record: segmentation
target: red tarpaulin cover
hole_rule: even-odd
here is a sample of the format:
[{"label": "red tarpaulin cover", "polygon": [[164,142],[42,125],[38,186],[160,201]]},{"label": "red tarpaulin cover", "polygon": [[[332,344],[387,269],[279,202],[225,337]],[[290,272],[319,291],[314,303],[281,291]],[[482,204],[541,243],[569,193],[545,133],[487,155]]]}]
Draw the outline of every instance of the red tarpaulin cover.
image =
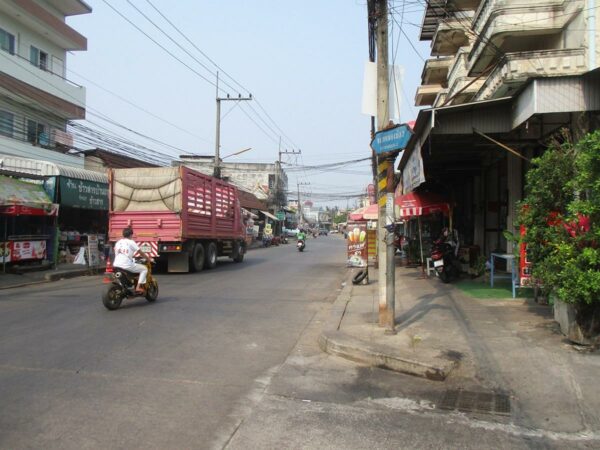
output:
[{"label": "red tarpaulin cover", "polygon": [[440,212],[445,215],[449,215],[450,206],[448,202],[440,195],[433,193],[420,193],[413,192],[399,196],[395,198],[395,204],[399,209],[399,218],[406,218],[428,215]]}]

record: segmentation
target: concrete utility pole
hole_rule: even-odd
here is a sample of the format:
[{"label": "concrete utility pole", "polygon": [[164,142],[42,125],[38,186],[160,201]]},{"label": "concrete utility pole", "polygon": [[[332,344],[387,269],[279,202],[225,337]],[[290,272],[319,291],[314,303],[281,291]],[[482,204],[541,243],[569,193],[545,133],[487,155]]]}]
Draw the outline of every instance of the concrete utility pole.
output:
[{"label": "concrete utility pole", "polygon": [[241,97],[240,93],[237,98],[235,97],[230,97],[229,93],[226,97],[223,98],[219,97],[219,74],[217,71],[216,88],[216,102],[217,106],[216,111],[216,127],[215,150],[215,155],[213,172],[213,176],[217,178],[221,178],[221,171],[220,144],[220,133],[221,111],[221,101],[247,101],[252,100],[252,96],[250,93],[248,97]]},{"label": "concrete utility pole", "polygon": [[301,203],[300,194],[300,186],[303,185],[307,185],[311,184],[307,182],[305,183],[297,182],[298,205],[299,221],[299,227],[302,222],[303,216]]},{"label": "concrete utility pole", "polygon": [[[395,269],[393,244],[394,234],[385,228],[391,216],[393,222],[393,173],[394,169],[392,160],[377,157],[378,181],[377,185],[379,210],[378,217],[377,242],[378,252],[379,310],[379,325],[386,328],[386,333],[395,333]],[[387,0],[370,0],[369,10],[374,14],[377,52],[377,129],[381,131],[387,127],[389,120],[389,107],[388,103],[389,95],[388,44],[388,13]]]},{"label": "concrete utility pole", "polygon": [[[286,150],[282,151],[281,148],[281,138],[280,136],[279,142],[278,159],[276,173],[276,181],[275,188],[276,186],[276,191],[279,192],[280,177],[279,176],[281,172],[281,155],[284,154],[301,154],[301,150],[296,151],[294,150],[290,151]],[[277,203],[278,199],[276,199]],[[279,203],[278,206],[280,206]]]}]

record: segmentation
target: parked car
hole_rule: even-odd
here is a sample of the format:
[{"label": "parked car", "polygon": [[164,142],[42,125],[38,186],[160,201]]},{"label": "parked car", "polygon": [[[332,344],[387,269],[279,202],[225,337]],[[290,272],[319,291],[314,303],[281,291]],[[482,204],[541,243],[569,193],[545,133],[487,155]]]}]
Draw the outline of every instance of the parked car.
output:
[{"label": "parked car", "polygon": [[291,229],[283,228],[283,234],[287,236],[295,236],[298,234],[299,230],[298,228],[294,229]]},{"label": "parked car", "polygon": [[322,229],[319,229],[319,235],[326,236],[328,235],[328,230],[324,228],[320,228]]}]

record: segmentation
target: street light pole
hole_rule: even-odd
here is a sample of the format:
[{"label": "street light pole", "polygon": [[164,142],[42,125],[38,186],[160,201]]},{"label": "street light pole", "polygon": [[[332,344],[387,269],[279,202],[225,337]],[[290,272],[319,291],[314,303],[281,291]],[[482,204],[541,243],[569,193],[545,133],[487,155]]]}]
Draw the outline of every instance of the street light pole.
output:
[{"label": "street light pole", "polygon": [[237,98],[235,97],[230,97],[229,93],[227,97],[219,98],[219,74],[217,71],[216,88],[216,127],[215,150],[214,166],[213,171],[213,176],[217,178],[221,178],[221,174],[220,141],[220,133],[221,111],[221,101],[247,101],[252,100],[252,96],[250,93],[248,97],[241,97],[240,93]]}]

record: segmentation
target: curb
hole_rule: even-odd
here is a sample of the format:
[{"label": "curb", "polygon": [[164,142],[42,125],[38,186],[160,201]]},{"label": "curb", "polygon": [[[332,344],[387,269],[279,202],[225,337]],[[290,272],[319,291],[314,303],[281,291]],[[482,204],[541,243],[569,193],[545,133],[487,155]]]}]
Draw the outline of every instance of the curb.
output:
[{"label": "curb", "polygon": [[68,279],[77,277],[82,276],[88,276],[94,274],[92,269],[86,268],[81,269],[69,271],[68,272],[48,273],[44,275],[44,280],[49,282],[52,281],[57,281],[61,279]]},{"label": "curb", "polygon": [[103,272],[104,268],[91,269],[89,268],[83,268],[62,272],[58,272],[46,273],[42,279],[34,280],[16,284],[0,286],[0,290],[18,288],[42,284],[50,282],[79,277],[82,276],[88,276],[99,275]]},{"label": "curb", "polygon": [[381,346],[374,345],[355,338],[339,330],[342,321],[351,298],[353,287],[348,276],[346,284],[332,306],[330,317],[324,327],[318,339],[319,346],[323,352],[357,362],[394,371],[437,381],[444,381],[453,369],[459,364],[455,361],[446,360],[437,364],[419,361],[390,350]]}]

